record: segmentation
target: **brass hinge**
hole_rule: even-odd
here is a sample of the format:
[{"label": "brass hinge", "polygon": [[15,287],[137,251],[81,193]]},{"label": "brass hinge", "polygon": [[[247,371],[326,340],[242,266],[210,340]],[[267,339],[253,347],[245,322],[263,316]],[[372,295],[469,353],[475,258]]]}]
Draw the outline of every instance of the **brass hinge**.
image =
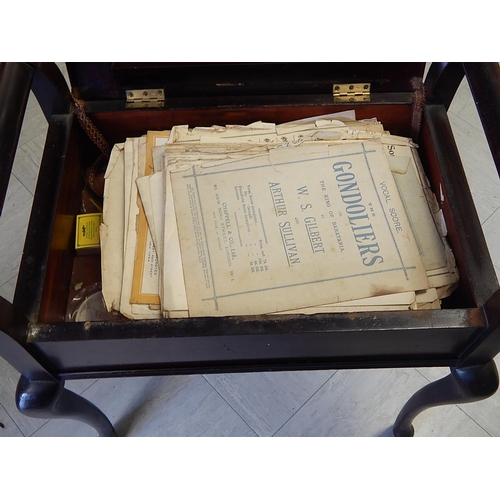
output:
[{"label": "brass hinge", "polygon": [[364,83],[352,84],[346,83],[348,84],[333,84],[333,99],[335,103],[362,102],[370,102],[370,91],[371,83]]},{"label": "brass hinge", "polygon": [[142,89],[140,90],[127,90],[126,93],[127,100],[126,105],[127,108],[159,108],[164,106],[165,102],[165,93],[163,89]]}]

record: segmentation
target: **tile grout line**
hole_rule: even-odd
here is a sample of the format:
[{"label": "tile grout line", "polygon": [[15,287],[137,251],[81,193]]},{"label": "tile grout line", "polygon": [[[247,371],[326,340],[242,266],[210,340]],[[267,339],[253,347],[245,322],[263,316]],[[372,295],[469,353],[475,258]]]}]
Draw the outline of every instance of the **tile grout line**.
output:
[{"label": "tile grout line", "polygon": [[[14,176],[17,180],[31,196],[31,197],[33,201],[34,193],[36,190],[37,181],[36,183],[35,181],[35,187],[33,190],[33,191],[25,185],[24,183],[12,170],[11,175],[12,176]],[[40,169],[41,163],[41,161],[39,166],[38,164],[38,169],[37,176]],[[30,216],[31,214],[31,209],[30,211]]]},{"label": "tile grout line", "polygon": [[[35,434],[47,424],[53,420],[55,419],[48,419],[48,420],[41,425],[41,426],[31,433],[29,437],[33,437],[34,433]],[[80,393],[74,393],[77,394],[83,397],[83,394],[89,389],[96,383],[101,379],[97,379],[88,387],[83,391]],[[70,419],[60,419],[63,420],[72,420]],[[74,392],[76,391],[71,391]]]},{"label": "tile grout line", "polygon": [[[33,196],[31,192],[23,183],[19,178],[14,172],[12,168],[11,172],[10,177],[15,177],[15,178],[23,187],[25,189]],[[10,178],[9,180],[9,187],[10,185]],[[7,195],[6,198],[7,200]]]},{"label": "tile grout line", "polygon": [[205,376],[204,374],[201,374],[201,376],[206,382],[234,412],[252,431],[255,435],[255,437],[261,437],[257,432],[238,412],[224,397],[210,382]]},{"label": "tile grout line", "polygon": [[14,419],[10,414],[8,410],[0,403],[0,405],[6,413],[22,435],[23,437],[27,437],[26,436],[17,423]]},{"label": "tile grout line", "polygon": [[[454,406],[460,410],[479,427],[487,434],[492,437],[495,437],[489,432],[479,423],[460,406],[462,405],[456,404],[450,404],[448,405],[437,405],[440,406]],[[434,380],[430,380],[426,375],[421,372],[420,372],[418,368],[413,368],[428,382],[433,384]],[[437,380],[442,380],[443,377]]]},{"label": "tile grout line", "polygon": [[449,115],[453,115],[454,117],[458,119],[469,127],[482,134],[485,135],[483,128],[479,128],[472,124],[461,116],[455,112],[448,112]]},{"label": "tile grout line", "polygon": [[39,427],[28,436],[28,437],[32,437],[41,429],[53,419],[50,419],[45,422]]},{"label": "tile grout line", "polygon": [[488,431],[479,423],[464,410],[461,405],[459,405],[455,404],[456,407],[461,411],[469,418],[474,422],[487,434],[491,437],[496,437],[493,435]]},{"label": "tile grout line", "polygon": [[17,273],[16,276],[14,276],[6,281],[2,283],[0,283],[0,287],[2,287],[11,281],[11,280],[16,279],[17,279]]},{"label": "tile grout line", "polygon": [[480,224],[482,229],[484,234],[484,225],[500,208],[500,206],[499,206]]},{"label": "tile grout line", "polygon": [[[23,127],[26,119],[34,121],[41,121],[42,125],[36,129],[35,133],[31,134],[27,137],[23,137],[23,128],[21,128],[21,132],[19,135],[19,139],[17,143],[16,152],[28,144],[42,134],[47,136],[48,130],[48,124],[47,120],[40,107],[37,102],[38,109],[27,110],[23,118]],[[27,133],[26,129],[24,129],[25,136]],[[43,152],[44,148],[42,146],[41,151]],[[42,130],[43,128],[47,128],[47,130]],[[32,116],[27,116],[29,114]]]},{"label": "tile grout line", "polygon": [[[479,128],[472,124],[470,122],[463,118],[458,114],[454,112],[449,112],[449,115],[453,115],[456,119],[460,120],[461,123],[472,129],[473,129],[481,134],[485,139],[486,141],[486,137],[483,129]],[[482,228],[486,222],[493,216],[500,207],[499,205],[484,221],[483,220],[480,224]],[[487,146],[488,151],[491,155],[491,152]],[[470,183],[469,185],[469,191],[470,189]],[[469,184],[469,179],[468,182]]]},{"label": "tile grout line", "polygon": [[[81,392],[77,393],[78,395],[83,397],[83,394],[87,391],[100,380],[102,379],[98,378],[93,382],[86,388]],[[78,380],[86,380],[84,379],[75,379]],[[72,389],[67,389],[70,390]],[[71,391],[74,392],[76,391]],[[65,388],[67,388],[66,386]]]},{"label": "tile grout line", "polygon": [[278,432],[301,410],[322,388],[341,370],[336,370],[315,392],[298,408],[275,432],[271,437],[275,437]]},{"label": "tile grout line", "polygon": [[[16,281],[16,286],[17,284],[17,280],[19,271],[19,267],[18,265],[16,272],[15,270],[15,274],[8,279],[2,283],[1,282],[0,287],[2,287],[11,281],[15,279]],[[22,185],[24,189],[26,189],[31,196],[31,199],[33,199],[33,196],[29,190],[24,185],[14,173],[15,172],[11,172],[11,177],[14,176],[18,182]],[[25,237],[23,241],[21,252],[24,250],[24,245],[26,237]],[[27,227],[26,225],[25,231],[27,231]],[[9,186],[10,184],[10,178],[9,180]],[[30,217],[31,215],[31,209],[30,211]],[[15,289],[17,287],[14,287],[14,291]],[[29,222],[28,220],[28,224],[29,226]],[[13,301],[8,301],[11,302]]]}]

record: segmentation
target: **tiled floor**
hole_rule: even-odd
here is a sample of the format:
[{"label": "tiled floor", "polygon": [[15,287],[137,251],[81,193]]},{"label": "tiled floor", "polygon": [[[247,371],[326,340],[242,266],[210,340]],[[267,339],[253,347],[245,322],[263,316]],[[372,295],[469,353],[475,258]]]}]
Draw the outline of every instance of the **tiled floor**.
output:
[{"label": "tiled floor", "polygon": [[[414,392],[431,381],[446,375],[449,371],[440,368],[422,369],[392,369],[238,374],[90,380],[68,382],[67,387],[83,395],[103,410],[122,436],[390,436],[393,422],[401,407]],[[27,223],[46,131],[45,123],[35,99],[31,95],[27,110],[4,211],[0,220],[0,295],[12,300]],[[467,85],[462,83],[449,114],[487,239],[498,273],[500,269],[500,184]],[[469,405],[440,407],[426,411],[415,419],[416,436],[500,436],[500,393],[487,400]],[[14,395],[18,374],[0,357],[0,436],[94,436],[94,430],[84,424],[68,420],[41,420],[24,417],[15,408]]]}]

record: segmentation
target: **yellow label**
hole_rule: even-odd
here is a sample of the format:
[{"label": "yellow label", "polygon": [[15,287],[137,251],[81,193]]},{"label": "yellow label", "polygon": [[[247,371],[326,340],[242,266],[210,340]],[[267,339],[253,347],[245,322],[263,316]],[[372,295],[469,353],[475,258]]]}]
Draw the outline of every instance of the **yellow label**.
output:
[{"label": "yellow label", "polygon": [[100,243],[99,230],[102,219],[102,214],[82,214],[77,216],[76,242],[75,247],[77,249],[93,247],[99,247]]}]

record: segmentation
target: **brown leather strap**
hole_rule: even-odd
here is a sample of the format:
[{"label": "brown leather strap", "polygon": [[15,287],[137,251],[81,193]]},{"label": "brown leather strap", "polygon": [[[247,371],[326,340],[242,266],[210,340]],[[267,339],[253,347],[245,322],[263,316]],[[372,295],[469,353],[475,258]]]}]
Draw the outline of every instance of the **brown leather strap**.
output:
[{"label": "brown leather strap", "polygon": [[109,157],[110,151],[109,145],[101,133],[87,115],[85,111],[85,102],[81,100],[76,98],[72,94],[72,98],[75,104],[76,114],[79,122],[85,132],[92,141],[106,157]]},{"label": "brown leather strap", "polygon": [[419,136],[421,127],[423,110],[426,100],[425,88],[423,85],[413,93],[412,118],[411,126],[412,136],[412,140],[417,144]]}]

